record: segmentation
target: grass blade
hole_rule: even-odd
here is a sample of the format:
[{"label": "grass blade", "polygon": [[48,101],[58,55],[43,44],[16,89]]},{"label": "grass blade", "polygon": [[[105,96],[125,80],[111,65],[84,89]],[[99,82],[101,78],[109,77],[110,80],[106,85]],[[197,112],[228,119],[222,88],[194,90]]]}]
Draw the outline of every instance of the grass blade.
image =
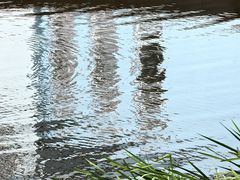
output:
[{"label": "grass blade", "polygon": [[193,164],[194,163],[188,162],[203,176],[203,179],[206,180],[210,180],[208,176],[207,178],[207,175],[204,175],[206,174],[202,172],[198,167]]},{"label": "grass blade", "polygon": [[206,136],[202,135],[201,136],[217,144],[230,150],[236,153],[238,153],[238,150],[235,149],[221,142]]}]

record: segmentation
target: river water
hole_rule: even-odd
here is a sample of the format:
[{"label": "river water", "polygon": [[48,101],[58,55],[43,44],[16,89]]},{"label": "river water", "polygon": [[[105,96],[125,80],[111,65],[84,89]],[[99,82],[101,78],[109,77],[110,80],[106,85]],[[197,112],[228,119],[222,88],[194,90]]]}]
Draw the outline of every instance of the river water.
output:
[{"label": "river water", "polygon": [[0,1],[0,161],[0,179],[45,179],[53,177],[80,178],[73,170],[77,166],[84,168],[88,167],[85,158],[100,163],[104,157],[126,158],[125,149],[148,158],[160,156],[162,153],[171,152],[179,159],[189,157],[201,167],[213,168],[216,164],[210,160],[198,158],[196,152],[211,144],[198,134],[211,136],[234,145],[234,141],[229,136],[220,123],[230,126],[231,120],[240,121],[240,83],[239,79],[240,69],[240,0],[146,0],[114,1],[108,0],[87,2],[83,1],[28,1]]}]

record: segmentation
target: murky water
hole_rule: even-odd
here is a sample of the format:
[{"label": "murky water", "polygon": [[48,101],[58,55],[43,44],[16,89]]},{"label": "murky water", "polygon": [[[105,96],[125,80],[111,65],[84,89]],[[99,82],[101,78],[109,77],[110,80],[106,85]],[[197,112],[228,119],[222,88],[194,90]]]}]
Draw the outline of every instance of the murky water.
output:
[{"label": "murky water", "polygon": [[[30,1],[16,1],[0,2],[0,161],[0,179],[67,177],[79,177],[71,171],[77,166],[87,167],[86,158],[95,161],[101,161],[103,157],[125,158],[124,148],[142,156],[155,157],[165,152],[173,152],[181,158],[186,155],[194,156],[197,150],[210,143],[200,138],[198,133],[216,137],[229,143],[234,143],[221,126],[219,122],[230,125],[230,120],[240,121],[240,83],[239,79],[240,67],[240,2],[236,0],[167,0],[161,2],[150,0],[144,2],[134,0],[126,2],[121,0],[115,3],[108,1],[93,1],[89,2],[71,1],[64,3],[51,1],[47,3]],[[213,167],[215,163],[204,160],[196,163],[205,167]],[[192,157],[195,162],[200,159]]]}]

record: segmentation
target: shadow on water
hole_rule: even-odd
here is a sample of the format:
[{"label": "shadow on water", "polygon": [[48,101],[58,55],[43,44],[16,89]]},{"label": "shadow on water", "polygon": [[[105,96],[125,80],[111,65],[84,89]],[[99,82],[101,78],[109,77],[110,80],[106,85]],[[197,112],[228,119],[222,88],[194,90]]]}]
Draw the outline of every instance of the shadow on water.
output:
[{"label": "shadow on water", "polygon": [[[195,27],[202,27],[217,24],[222,22],[226,22],[240,17],[240,2],[237,0],[219,0],[217,4],[216,1],[212,0],[165,0],[161,1],[153,0],[147,1],[143,0],[139,1],[135,0],[118,0],[120,1],[104,0],[101,1],[95,0],[88,1],[82,0],[58,1],[54,0],[45,1],[28,0],[16,1],[0,1],[0,8],[4,9],[9,8],[27,8],[35,6],[40,6],[49,7],[49,9],[40,12],[36,12],[25,14],[32,16],[41,16],[45,15],[58,14],[75,11],[84,13],[110,9],[112,10],[121,9],[133,9],[125,13],[121,13],[119,17],[125,17],[123,16],[131,17],[135,15],[151,13],[168,13],[170,16],[162,17],[153,17],[146,19],[142,19],[141,22],[156,21],[174,19],[207,15],[217,15],[218,19]],[[119,16],[115,14],[113,17],[117,18]]]},{"label": "shadow on water", "polygon": [[[33,162],[34,170],[30,176],[34,177],[47,178],[55,176],[64,177],[79,177],[71,171],[77,166],[87,167],[86,159],[101,161],[103,157],[115,155],[120,159],[123,149],[128,149],[134,152],[144,151],[154,153],[155,147],[164,142],[168,142],[171,137],[165,136],[164,131],[168,126],[169,119],[165,105],[168,101],[165,94],[168,90],[163,86],[167,78],[168,68],[164,66],[165,56],[165,49],[163,41],[163,21],[185,18],[207,16],[217,16],[214,20],[201,23],[190,28],[202,28],[213,25],[234,20],[240,17],[240,2],[236,0],[219,0],[216,4],[216,0],[164,0],[160,2],[156,0],[145,1],[125,0],[114,1],[106,0],[101,1],[94,0],[87,2],[81,0],[59,1],[43,1],[24,0],[20,1],[10,1],[6,2],[0,1],[0,9],[14,10],[24,8],[33,10],[20,16],[24,17],[33,18],[32,36],[29,40],[29,45],[32,53],[31,60],[32,66],[30,75],[31,83],[30,87],[34,92],[33,98],[34,115],[28,118],[35,120],[34,129],[38,139],[34,143],[36,160]],[[18,176],[24,177],[25,173]]]},{"label": "shadow on water", "polygon": [[[11,0],[13,1],[1,1],[0,8],[21,7],[42,6],[55,7],[54,12],[63,12],[76,10],[82,11],[86,7],[88,11],[95,10],[99,10],[109,8],[113,9],[126,8],[139,8],[138,11],[142,12],[141,8],[148,7],[150,11],[158,11],[161,6],[166,6],[160,9],[173,11],[177,11],[182,12],[197,11],[201,10],[208,14],[214,14],[224,12],[239,12],[240,4],[238,0],[219,0],[217,4],[216,1],[212,0],[161,0],[163,1],[151,0],[147,1],[141,0],[118,0],[120,1],[104,0],[100,1],[96,0],[87,1],[83,0],[73,0],[65,1],[47,0],[49,1],[42,0],[38,1],[34,0],[25,0],[17,1]],[[45,12],[35,12],[35,14],[44,14]]]}]

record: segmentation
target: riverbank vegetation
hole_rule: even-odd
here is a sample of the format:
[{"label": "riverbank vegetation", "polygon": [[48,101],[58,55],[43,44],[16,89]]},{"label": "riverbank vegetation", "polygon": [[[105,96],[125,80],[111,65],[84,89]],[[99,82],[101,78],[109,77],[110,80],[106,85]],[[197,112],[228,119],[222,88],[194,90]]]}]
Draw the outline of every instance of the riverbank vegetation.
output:
[{"label": "riverbank vegetation", "polygon": [[[208,180],[212,179],[215,180],[240,180],[240,151],[238,147],[233,147],[228,144],[212,138],[202,135],[202,137],[211,142],[227,150],[227,154],[223,154],[216,151],[209,147],[206,148],[206,151],[202,152],[197,152],[202,156],[212,159],[217,160],[221,163],[224,162],[224,164],[228,163],[230,165],[222,167],[222,166],[215,168],[221,171],[211,175],[205,174],[199,167],[190,161],[188,161],[191,168],[186,168],[182,167],[175,163],[174,159],[172,154],[167,154],[158,159],[157,162],[158,164],[165,163],[164,167],[159,168],[154,165],[155,160],[147,161],[139,157],[128,151],[127,152],[131,162],[124,160],[119,161],[108,158],[106,158],[107,163],[113,173],[107,173],[101,165],[97,165],[90,161],[88,161],[93,168],[91,170],[87,170],[77,169],[77,171],[83,173],[87,179],[97,179],[101,180],[112,179],[147,180]],[[225,128],[237,142],[240,142],[240,128],[237,124],[233,122],[233,128],[228,128],[224,126]]]}]

